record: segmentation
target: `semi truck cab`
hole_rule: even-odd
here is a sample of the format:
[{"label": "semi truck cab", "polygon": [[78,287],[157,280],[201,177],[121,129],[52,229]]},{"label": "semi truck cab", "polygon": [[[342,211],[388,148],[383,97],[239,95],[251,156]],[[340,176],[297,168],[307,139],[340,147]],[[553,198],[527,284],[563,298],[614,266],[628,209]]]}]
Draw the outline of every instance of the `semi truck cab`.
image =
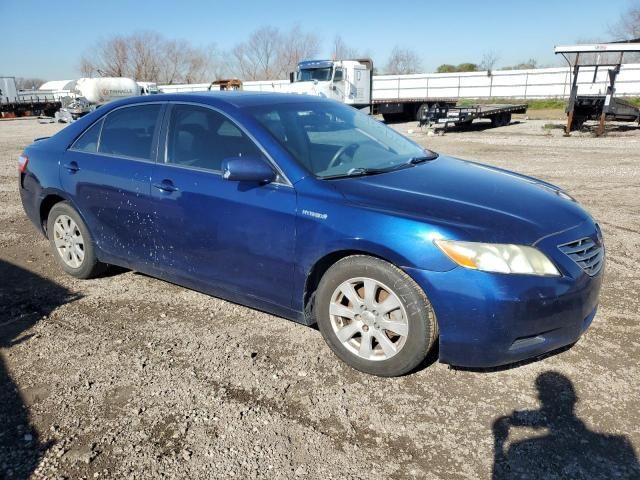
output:
[{"label": "semi truck cab", "polygon": [[367,59],[359,60],[307,60],[299,62],[296,71],[290,74],[290,86],[287,90],[291,93],[308,94],[333,99],[360,109],[366,113],[370,113],[371,105],[372,81],[372,61]]}]

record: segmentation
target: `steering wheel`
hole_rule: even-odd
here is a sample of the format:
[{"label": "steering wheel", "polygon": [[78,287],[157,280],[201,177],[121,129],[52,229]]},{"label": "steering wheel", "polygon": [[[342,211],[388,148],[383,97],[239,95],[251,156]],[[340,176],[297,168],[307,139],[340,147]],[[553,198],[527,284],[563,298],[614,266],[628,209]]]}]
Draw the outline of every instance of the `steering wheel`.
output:
[{"label": "steering wheel", "polygon": [[360,144],[356,143],[352,143],[343,146],[336,152],[330,161],[327,168],[328,169],[335,166],[338,162],[338,160],[342,155],[348,151],[348,150],[353,149],[353,154],[360,146]]}]

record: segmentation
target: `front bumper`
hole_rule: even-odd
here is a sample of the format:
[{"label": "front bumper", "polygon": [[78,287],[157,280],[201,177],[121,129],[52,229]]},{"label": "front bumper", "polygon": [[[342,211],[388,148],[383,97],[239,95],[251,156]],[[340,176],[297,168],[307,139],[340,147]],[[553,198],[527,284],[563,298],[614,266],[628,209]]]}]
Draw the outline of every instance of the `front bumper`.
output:
[{"label": "front bumper", "polygon": [[548,239],[538,245],[545,253],[550,253],[563,275],[559,277],[546,277],[488,273],[459,267],[447,272],[435,272],[406,268],[407,272],[427,293],[438,319],[440,332],[440,362],[464,367],[489,367],[503,365],[538,356],[574,343],[590,325],[596,313],[604,269],[592,277],[588,275],[570,259],[557,250],[557,245],[588,235],[595,235],[595,230],[586,224]]}]

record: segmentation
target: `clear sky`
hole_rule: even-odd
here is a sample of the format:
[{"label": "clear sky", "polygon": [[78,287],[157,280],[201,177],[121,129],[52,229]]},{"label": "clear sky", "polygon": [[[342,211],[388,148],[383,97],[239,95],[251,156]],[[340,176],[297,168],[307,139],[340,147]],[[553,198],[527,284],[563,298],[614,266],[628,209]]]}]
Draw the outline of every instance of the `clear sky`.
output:
[{"label": "clear sky", "polygon": [[2,37],[0,52],[0,75],[62,79],[79,77],[78,58],[101,38],[143,30],[157,31],[168,37],[187,39],[199,47],[214,43],[223,51],[244,40],[259,26],[270,25],[286,30],[297,23],[304,30],[315,31],[324,42],[321,57],[328,57],[331,40],[339,33],[349,46],[369,53],[377,64],[383,65],[394,45],[410,47],[421,56],[425,71],[432,71],[442,63],[480,62],[484,52],[493,51],[498,55],[498,66],[516,64],[533,57],[546,66],[559,64],[553,53],[553,45],[571,43],[581,40],[608,39],[608,26],[617,22],[622,14],[631,4],[631,0],[431,0],[316,0],[312,1],[180,0],[133,1],[115,0],[98,1],[88,0],[39,1],[33,0],[0,0],[0,14]]}]

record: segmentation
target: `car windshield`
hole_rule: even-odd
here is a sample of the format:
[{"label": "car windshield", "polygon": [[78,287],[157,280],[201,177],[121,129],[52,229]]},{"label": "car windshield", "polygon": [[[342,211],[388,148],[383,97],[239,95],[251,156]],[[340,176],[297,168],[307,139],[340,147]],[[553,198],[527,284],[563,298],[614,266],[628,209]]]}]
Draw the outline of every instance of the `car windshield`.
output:
[{"label": "car windshield", "polygon": [[297,81],[311,81],[315,80],[322,81],[328,81],[331,79],[332,71],[332,67],[327,67],[325,68],[302,69],[297,72]]},{"label": "car windshield", "polygon": [[314,175],[321,178],[334,178],[348,176],[381,173],[435,158],[436,154],[420,146],[379,121],[355,109],[336,102],[320,101],[263,105],[246,107],[250,114],[303,166]]}]

